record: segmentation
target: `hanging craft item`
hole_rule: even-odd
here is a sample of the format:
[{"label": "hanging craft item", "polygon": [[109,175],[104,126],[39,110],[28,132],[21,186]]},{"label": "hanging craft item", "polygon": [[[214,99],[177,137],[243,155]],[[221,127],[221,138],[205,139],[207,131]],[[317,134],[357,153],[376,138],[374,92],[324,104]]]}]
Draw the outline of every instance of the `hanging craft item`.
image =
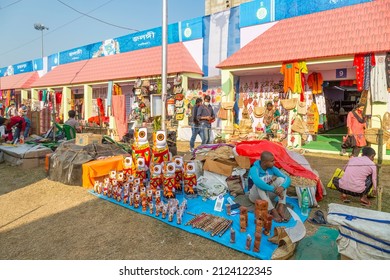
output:
[{"label": "hanging craft item", "polygon": [[245,106],[242,112],[242,118],[245,119],[249,119],[249,113],[247,107]]},{"label": "hanging craft item", "polygon": [[136,88],[141,88],[142,84],[142,82],[141,78],[137,78],[137,79],[134,86]]},{"label": "hanging craft item", "polygon": [[301,115],[306,115],[307,111],[306,102],[304,101],[302,102],[300,101],[298,102],[297,113]]},{"label": "hanging craft item", "polygon": [[176,86],[181,85],[182,81],[182,79],[181,75],[177,74],[175,78],[174,79],[174,85]]},{"label": "hanging craft item", "polygon": [[179,108],[177,108],[176,111],[176,120],[180,121],[184,119],[185,112],[185,108],[183,107]]},{"label": "hanging craft item", "polygon": [[221,105],[217,115],[218,118],[222,120],[227,120],[228,116],[228,113],[226,109]]},{"label": "hanging craft item", "polygon": [[243,108],[244,106],[243,93],[239,93],[238,106],[239,108]]},{"label": "hanging craft item", "polygon": [[261,118],[263,117],[265,112],[265,108],[262,104],[262,102],[260,98],[258,106],[254,108],[254,116],[257,118]]},{"label": "hanging craft item", "polygon": [[282,107],[286,110],[290,110],[295,109],[296,106],[298,101],[298,98],[288,98],[289,94],[288,94],[286,99],[280,99],[280,103]]},{"label": "hanging craft item", "polygon": [[169,116],[173,116],[175,112],[175,99],[173,98],[169,98],[167,101],[167,115]]},{"label": "hanging craft item", "polygon": [[177,85],[179,86],[175,86],[174,94],[175,93],[176,94],[182,93],[183,89],[181,85]]}]

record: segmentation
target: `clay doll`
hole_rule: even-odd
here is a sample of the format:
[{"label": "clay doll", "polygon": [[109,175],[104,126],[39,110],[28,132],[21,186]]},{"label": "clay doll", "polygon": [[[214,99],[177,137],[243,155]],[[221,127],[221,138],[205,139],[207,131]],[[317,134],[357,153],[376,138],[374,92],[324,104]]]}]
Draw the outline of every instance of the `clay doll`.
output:
[{"label": "clay doll", "polygon": [[171,162],[169,162],[164,164],[163,183],[163,196],[167,199],[171,198],[175,198],[175,163]]},{"label": "clay doll", "polygon": [[143,127],[139,128],[135,129],[134,137],[135,141],[133,145],[132,146],[132,152],[133,162],[136,162],[138,158],[142,157],[146,160],[145,161],[146,166],[149,166],[151,153],[147,135],[147,128]]},{"label": "clay doll", "polygon": [[193,161],[189,161],[184,164],[184,172],[183,176],[184,182],[184,191],[188,198],[195,197],[196,197],[196,193],[197,179],[196,173],[195,162]]},{"label": "clay doll", "polygon": [[166,132],[161,130],[158,131],[153,133],[153,143],[152,154],[152,158],[151,162],[158,164],[162,164],[161,163],[170,161],[170,157],[169,150],[167,143]]}]

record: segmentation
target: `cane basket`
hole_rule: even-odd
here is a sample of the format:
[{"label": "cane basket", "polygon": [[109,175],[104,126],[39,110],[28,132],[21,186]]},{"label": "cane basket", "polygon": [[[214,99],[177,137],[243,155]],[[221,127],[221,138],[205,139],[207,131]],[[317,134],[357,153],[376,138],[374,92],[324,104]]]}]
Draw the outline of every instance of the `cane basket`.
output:
[{"label": "cane basket", "polygon": [[[372,144],[378,144],[379,142],[379,136],[378,134],[379,128],[370,128],[365,130],[365,135],[366,141]],[[389,141],[390,137],[390,132],[383,130],[383,144],[385,144]]]}]

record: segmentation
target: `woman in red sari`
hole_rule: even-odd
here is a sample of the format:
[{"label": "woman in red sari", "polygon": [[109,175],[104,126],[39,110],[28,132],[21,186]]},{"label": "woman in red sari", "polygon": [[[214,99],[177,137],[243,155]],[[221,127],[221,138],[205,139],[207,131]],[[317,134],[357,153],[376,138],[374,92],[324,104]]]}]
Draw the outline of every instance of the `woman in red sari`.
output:
[{"label": "woman in red sari", "polygon": [[[356,142],[356,144],[353,148],[352,152],[352,156],[356,157],[359,155],[361,148],[367,145],[367,144],[364,133],[366,128],[366,119],[367,118],[363,117],[364,104],[358,104],[353,110],[348,113],[347,118],[347,123],[348,135],[351,136],[351,135],[355,138]],[[342,152],[345,152],[344,148]]]}]

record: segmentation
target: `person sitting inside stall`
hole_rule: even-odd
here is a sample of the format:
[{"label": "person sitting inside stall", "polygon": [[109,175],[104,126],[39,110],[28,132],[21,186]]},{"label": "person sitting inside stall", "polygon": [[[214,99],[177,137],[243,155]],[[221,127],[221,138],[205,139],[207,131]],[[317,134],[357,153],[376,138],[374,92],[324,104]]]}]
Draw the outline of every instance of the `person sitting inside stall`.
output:
[{"label": "person sitting inside stall", "polygon": [[76,132],[80,133],[81,131],[81,129],[78,122],[75,118],[76,113],[75,112],[74,110],[70,110],[69,112],[68,110],[68,116],[69,118],[64,124],[71,126],[74,128],[75,128]]},{"label": "person sitting inside stall", "polygon": [[[249,176],[254,185],[250,188],[249,195],[249,200],[254,203],[259,199],[264,200],[268,202],[268,210],[276,222],[284,222],[288,221],[290,217],[286,205],[286,192],[288,187],[290,186],[291,180],[288,176],[281,172],[278,168],[274,166],[275,162],[274,156],[271,152],[266,151],[262,152],[260,160],[255,161],[249,172]],[[278,198],[276,206],[276,198]]]},{"label": "person sitting inside stall", "polygon": [[23,117],[17,116],[15,116],[8,119],[6,118],[0,117],[0,126],[3,125],[5,126],[5,133],[3,136],[8,144],[18,139],[14,139],[14,136],[12,132],[13,127],[16,126],[16,130],[20,132],[20,136],[19,141],[23,143],[24,137],[24,133],[26,125],[26,123]]},{"label": "person sitting inside stall", "polygon": [[345,204],[346,203],[350,202],[348,195],[360,197],[360,201],[362,205],[368,207],[370,206],[370,202],[368,199],[368,195],[373,187],[372,194],[375,195],[376,193],[376,185],[377,171],[375,163],[373,161],[375,157],[376,153],[374,149],[370,147],[364,147],[362,150],[362,157],[351,157],[346,166],[345,171],[341,178],[334,177],[333,182],[338,191],[342,193],[341,198]]},{"label": "person sitting inside stall", "polygon": [[279,125],[278,124],[278,120],[280,116],[280,113],[276,106],[273,105],[272,101],[270,101],[266,103],[266,108],[263,119],[263,123],[265,124],[266,132],[267,136],[272,138],[276,136],[276,133]]}]

